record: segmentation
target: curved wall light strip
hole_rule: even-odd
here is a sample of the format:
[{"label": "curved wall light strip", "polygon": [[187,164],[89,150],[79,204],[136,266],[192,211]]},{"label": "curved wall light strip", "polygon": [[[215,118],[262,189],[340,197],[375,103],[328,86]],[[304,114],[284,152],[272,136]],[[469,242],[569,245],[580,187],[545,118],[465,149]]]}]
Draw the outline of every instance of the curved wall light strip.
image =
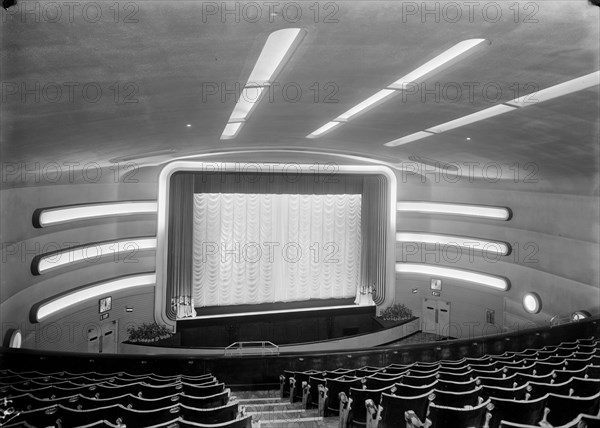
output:
[{"label": "curved wall light strip", "polygon": [[145,274],[124,276],[113,280],[96,283],[82,287],[37,303],[31,308],[30,315],[30,321],[33,323],[38,323],[57,313],[90,300],[98,298],[114,293],[136,288],[148,286],[154,286],[156,282],[156,273],[147,273]]},{"label": "curved wall light strip", "polygon": [[156,237],[142,237],[138,238],[131,238],[114,241],[107,241],[99,242],[73,247],[36,256],[32,261],[31,268],[32,275],[40,275],[59,268],[72,264],[85,262],[92,263],[97,263],[100,259],[112,256],[115,261],[122,260],[126,261],[130,257],[141,251],[155,250],[156,246]]},{"label": "curved wall light strip", "polygon": [[507,291],[510,286],[508,279],[499,276],[491,275],[473,271],[461,269],[444,267],[422,263],[396,263],[396,273],[422,274],[434,277],[439,276],[468,282],[480,285],[500,291]]},{"label": "curved wall light strip", "polygon": [[432,214],[453,215],[475,217],[486,218],[506,221],[512,219],[512,211],[506,207],[462,204],[437,202],[413,201],[401,201],[397,203],[397,211],[406,212],[416,212]]},{"label": "curved wall light strip", "polygon": [[57,207],[35,209],[32,220],[34,227],[40,228],[77,221],[108,217],[145,214],[157,214],[157,201],[125,201],[123,202],[115,202],[92,204],[85,204]]},{"label": "curved wall light strip", "polygon": [[505,256],[510,254],[511,250],[510,245],[504,242],[479,239],[470,237],[449,235],[443,235],[427,233],[403,232],[396,232],[396,238],[397,242],[411,242],[437,245],[442,246],[458,247],[467,249],[471,251],[479,251],[498,254]]}]

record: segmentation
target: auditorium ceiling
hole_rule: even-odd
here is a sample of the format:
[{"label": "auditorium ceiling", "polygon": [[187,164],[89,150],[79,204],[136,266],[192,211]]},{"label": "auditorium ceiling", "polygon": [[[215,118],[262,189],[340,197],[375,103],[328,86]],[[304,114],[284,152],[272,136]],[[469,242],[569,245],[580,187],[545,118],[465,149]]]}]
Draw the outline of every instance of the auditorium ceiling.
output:
[{"label": "auditorium ceiling", "polygon": [[[87,2],[21,2],[2,14],[2,158],[5,163],[33,164],[97,162],[104,165],[124,159],[145,163],[194,154],[236,150],[283,149],[314,150],[357,155],[393,163],[408,161],[410,156],[449,162],[495,162],[508,166],[535,162],[547,180],[597,180],[599,124],[598,85],[406,144],[389,148],[385,143],[599,70],[599,10],[584,0],[513,2],[458,2],[448,8],[445,2],[255,2],[236,3],[177,1]],[[269,98],[259,103],[236,138],[221,141],[220,137],[236,103],[235,91],[245,84],[270,33],[285,28],[302,28],[307,33],[277,78]],[[492,44],[422,82],[415,91],[398,96],[317,139],[309,139],[305,136],[464,39],[485,38]]]}]

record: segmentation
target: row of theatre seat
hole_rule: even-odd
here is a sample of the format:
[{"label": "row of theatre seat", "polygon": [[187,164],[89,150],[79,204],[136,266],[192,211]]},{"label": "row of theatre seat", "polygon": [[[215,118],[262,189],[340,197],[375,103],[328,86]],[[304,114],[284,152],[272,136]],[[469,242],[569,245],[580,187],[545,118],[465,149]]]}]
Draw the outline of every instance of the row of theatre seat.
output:
[{"label": "row of theatre seat", "polygon": [[140,427],[173,428],[194,427],[251,428],[252,418],[246,415],[229,389],[210,374],[195,376],[183,376],[135,375],[122,372],[106,374],[92,372],[76,374],[67,372],[45,373],[2,370],[0,374],[0,427],[53,427],[60,428],[83,427]]},{"label": "row of theatre seat", "polygon": [[600,341],[590,338],[543,348],[498,355],[486,355],[480,358],[464,358],[459,361],[440,361],[433,363],[394,364],[384,367],[341,368],[329,371],[285,371],[280,377],[280,392],[282,399],[289,395],[290,401],[302,401],[302,408],[317,407],[320,415],[340,414],[340,427],[362,427],[371,428],[412,427],[455,428],[539,427],[583,428],[600,427]]}]

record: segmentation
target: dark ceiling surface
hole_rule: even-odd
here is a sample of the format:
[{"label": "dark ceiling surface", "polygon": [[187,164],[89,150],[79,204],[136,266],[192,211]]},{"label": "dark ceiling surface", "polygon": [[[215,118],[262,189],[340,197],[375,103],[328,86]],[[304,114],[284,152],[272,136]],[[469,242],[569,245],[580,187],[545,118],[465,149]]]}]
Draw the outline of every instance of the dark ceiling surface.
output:
[{"label": "dark ceiling surface", "polygon": [[[415,156],[447,162],[494,162],[508,167],[534,162],[545,180],[558,183],[565,180],[598,182],[599,120],[598,86],[397,147],[385,147],[384,143],[547,87],[599,70],[599,10],[584,0],[521,2],[456,2],[453,10],[443,2],[267,2],[235,3],[183,1],[80,2],[68,7],[61,2],[22,2],[2,14],[2,83],[1,152],[4,163],[24,165],[67,162],[108,164],[114,158],[144,159],[144,154],[167,150],[163,158],[239,149],[296,149],[353,154],[397,164]],[[245,84],[269,33],[289,26],[306,29],[306,36],[280,74],[271,98],[261,101],[236,139],[219,140],[237,98],[228,92]],[[398,96],[318,139],[304,138],[311,132],[462,40],[485,37],[492,44],[422,83],[429,92]],[[596,183],[588,189],[598,192]]]}]

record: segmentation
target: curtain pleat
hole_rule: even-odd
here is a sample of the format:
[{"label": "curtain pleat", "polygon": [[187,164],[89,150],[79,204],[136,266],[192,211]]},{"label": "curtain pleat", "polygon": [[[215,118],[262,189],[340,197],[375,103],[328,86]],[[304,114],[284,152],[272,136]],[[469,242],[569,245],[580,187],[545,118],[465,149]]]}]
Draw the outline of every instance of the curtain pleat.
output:
[{"label": "curtain pleat", "polygon": [[354,297],[361,283],[361,199],[361,195],[205,194],[194,194],[193,227],[193,297],[197,306],[215,306],[299,301],[301,300]]}]

